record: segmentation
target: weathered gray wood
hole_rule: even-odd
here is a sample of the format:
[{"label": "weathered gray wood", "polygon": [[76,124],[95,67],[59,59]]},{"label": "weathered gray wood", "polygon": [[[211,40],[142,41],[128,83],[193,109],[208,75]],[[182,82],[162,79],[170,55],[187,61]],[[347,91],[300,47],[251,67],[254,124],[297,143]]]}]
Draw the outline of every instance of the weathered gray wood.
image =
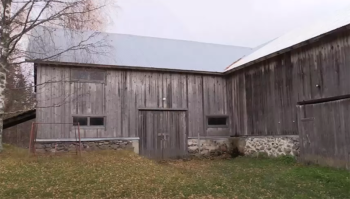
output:
[{"label": "weathered gray wood", "polygon": [[233,101],[231,113],[232,117],[233,134],[244,135],[244,134],[253,135],[284,135],[297,134],[296,111],[295,113],[296,98],[294,96],[295,90],[293,78],[293,65],[290,60],[290,55],[285,55],[274,58],[276,59],[267,62],[263,62],[257,67],[237,72],[226,80],[232,82],[232,93],[230,94]]},{"label": "weathered gray wood", "polygon": [[[188,108],[188,131],[190,136],[207,135],[205,116],[209,114],[226,114],[230,115],[231,134],[246,135],[261,135],[298,134],[297,112],[295,106],[298,101],[312,100],[350,94],[350,66],[350,45],[349,40],[350,34],[348,30],[327,36],[318,41],[311,44],[253,65],[249,68],[238,71],[226,77],[213,74],[212,75],[159,71],[115,70],[109,67],[104,69],[108,72],[106,84],[69,82],[70,68],[56,65],[46,66],[38,66],[37,76],[39,84],[49,80],[64,79],[65,83],[56,83],[38,88],[38,106],[49,107],[58,102],[62,96],[70,95],[68,104],[60,107],[46,108],[38,111],[38,120],[42,122],[71,121],[71,114],[76,113],[82,114],[87,113],[103,113],[107,116],[106,131],[101,133],[101,136],[110,137],[132,137],[137,135],[137,125],[138,121],[137,112],[138,108]],[[39,136],[56,137],[66,137],[66,127],[47,125],[40,132],[46,132]],[[78,97],[85,93],[90,93],[87,97]],[[339,124],[334,124],[334,128],[338,128]]]},{"label": "weathered gray wood", "polygon": [[[348,141],[349,135],[350,103],[350,99],[344,99],[335,101],[323,103],[300,106],[298,113],[300,119],[299,124],[301,143],[301,160],[307,162],[312,162],[334,167],[349,168],[349,150]],[[310,120],[306,119],[310,118]]]},{"label": "weathered gray wood", "polygon": [[199,133],[201,136],[205,135],[204,125],[204,121],[203,100],[202,89],[203,91],[202,77],[199,75],[189,75],[187,76],[188,80],[188,115],[189,119],[187,120],[191,121],[188,123],[189,127],[189,136],[198,136]]},{"label": "weathered gray wood", "polygon": [[33,119],[20,123],[16,124],[16,125],[6,129],[4,129],[3,134],[3,142],[7,144],[9,144],[20,147],[27,148],[29,145],[30,135],[30,131],[32,123],[35,122],[35,119]]},{"label": "weathered gray wood", "polygon": [[[70,75],[72,69],[67,67],[57,66],[38,66],[37,80],[38,84],[50,80],[59,82],[44,85],[42,91],[37,93],[39,105],[46,108],[38,109],[38,122],[65,123],[71,123],[73,115],[90,115],[106,116],[106,126],[105,130],[91,130],[83,129],[82,132],[83,137],[134,137],[138,136],[138,116],[137,114],[139,109],[169,108],[169,110],[188,110],[188,120],[191,121],[188,127],[188,134],[192,136],[206,135],[205,122],[205,115],[228,114],[227,108],[228,104],[226,97],[226,80],[222,77],[215,77],[191,74],[193,75],[144,71],[108,70],[105,82],[86,82],[71,80]],[[38,138],[74,138],[74,128],[69,124],[62,125],[46,125],[42,127],[44,133]],[[54,106],[63,100],[65,102],[59,106]],[[208,105],[205,111],[203,109],[204,103]]]},{"label": "weathered gray wood", "polygon": [[328,36],[312,44],[275,57],[259,63],[254,64],[249,68],[237,71],[230,75],[227,79],[229,89],[227,89],[229,102],[227,103],[233,106],[229,108],[232,124],[232,133],[242,135],[246,134],[251,135],[261,135],[298,134],[298,120],[295,106],[297,102],[308,100],[327,98],[350,94],[350,57],[350,30]]},{"label": "weathered gray wood", "polygon": [[182,111],[140,111],[138,116],[140,120],[138,128],[140,135],[140,154],[150,158],[161,159],[183,157],[186,153],[186,146],[187,140],[185,139],[186,135],[186,120],[185,118],[186,112]]}]

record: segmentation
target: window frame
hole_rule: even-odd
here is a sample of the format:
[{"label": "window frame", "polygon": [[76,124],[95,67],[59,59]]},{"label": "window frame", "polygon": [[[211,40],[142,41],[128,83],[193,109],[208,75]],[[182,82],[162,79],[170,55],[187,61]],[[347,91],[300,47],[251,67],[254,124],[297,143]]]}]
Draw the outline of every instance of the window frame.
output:
[{"label": "window frame", "polygon": [[[229,126],[229,116],[227,115],[207,115],[206,118],[206,127],[209,128],[228,128]],[[226,124],[224,125],[209,125],[209,119],[212,118],[225,118],[226,120]]]},{"label": "window frame", "polygon": [[[87,125],[80,126],[79,124],[80,129],[81,128],[87,128],[92,129],[97,128],[99,129],[106,128],[106,116],[100,115],[72,115],[72,120],[73,126],[78,126],[76,125],[75,125],[73,121],[74,121],[73,117],[78,117],[87,118]],[[90,125],[90,118],[103,118],[103,125]]]},{"label": "window frame", "polygon": [[[106,83],[107,76],[107,72],[108,71],[99,69],[91,68],[80,68],[82,69],[76,68],[72,68],[70,72],[70,80],[73,82],[78,82],[95,83]],[[91,73],[96,73],[94,72],[99,72],[103,73],[103,80],[91,80]],[[87,72],[87,79],[82,79],[74,78],[74,72]]]}]

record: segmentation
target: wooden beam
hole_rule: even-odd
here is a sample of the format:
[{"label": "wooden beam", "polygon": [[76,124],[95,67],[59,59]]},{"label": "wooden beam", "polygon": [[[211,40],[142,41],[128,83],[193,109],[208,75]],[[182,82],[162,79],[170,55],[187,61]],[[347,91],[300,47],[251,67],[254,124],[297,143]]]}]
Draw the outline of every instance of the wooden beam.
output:
[{"label": "wooden beam", "polygon": [[28,111],[18,115],[4,120],[3,129],[6,129],[21,123],[25,122],[29,120],[37,118],[36,117],[36,110],[32,110]]},{"label": "wooden beam", "polygon": [[138,108],[139,111],[186,111],[189,109],[185,108]]},{"label": "wooden beam", "polygon": [[350,97],[350,95],[340,95],[342,96],[337,96],[333,97],[323,98],[311,100],[297,102],[297,105],[305,105],[316,104],[329,102],[345,99],[349,99]]}]

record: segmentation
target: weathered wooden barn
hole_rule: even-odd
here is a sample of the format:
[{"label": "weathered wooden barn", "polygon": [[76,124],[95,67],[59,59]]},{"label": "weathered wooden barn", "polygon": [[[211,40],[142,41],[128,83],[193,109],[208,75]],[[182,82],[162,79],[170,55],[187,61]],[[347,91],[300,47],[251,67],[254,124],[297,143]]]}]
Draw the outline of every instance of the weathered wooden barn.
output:
[{"label": "weathered wooden barn", "polygon": [[[112,46],[108,46],[109,54],[96,54],[92,55],[74,51],[67,53],[56,60],[44,61],[35,61],[35,79],[37,98],[36,118],[37,126],[37,142],[55,142],[74,141],[76,136],[76,126],[72,123],[79,123],[82,141],[87,142],[91,145],[105,143],[110,147],[118,148],[120,143],[127,146],[131,142],[136,152],[149,156],[175,156],[187,154],[187,139],[193,139],[214,137],[219,140],[230,136],[230,120],[228,114],[228,104],[226,96],[226,80],[221,71],[234,61],[251,52],[250,48],[184,41],[115,34],[104,34],[90,42],[95,43],[99,38],[107,39]],[[42,40],[32,42],[31,46],[37,54],[56,54],[55,49],[67,49],[71,42],[79,42],[74,40],[63,43],[61,38],[67,38],[66,32],[58,30],[47,35],[50,39],[44,41],[45,45],[41,45]],[[42,29],[39,35],[46,35],[45,29]],[[118,146],[113,146],[117,140]]]},{"label": "weathered wooden barn", "polygon": [[[145,66],[140,64],[126,65],[119,56],[116,64],[112,65],[113,59],[100,57],[88,61],[80,59],[81,54],[71,54],[49,61],[35,61],[38,107],[36,111],[36,121],[40,123],[71,123],[60,125],[52,124],[39,126],[38,140],[42,142],[57,142],[70,141],[74,136],[72,122],[80,122],[83,138],[87,142],[91,141],[122,140],[131,141],[141,154],[151,156],[158,156],[162,153],[170,156],[188,153],[223,153],[234,145],[244,154],[298,155],[302,161],[309,161],[332,166],[350,168],[350,26],[350,16],[346,13],[341,13],[315,24],[294,30],[254,50],[242,48],[209,50],[210,44],[190,48],[184,44],[172,44],[171,48],[165,50],[163,45],[140,48],[129,40],[126,45],[132,45],[130,55],[134,50],[136,54],[131,60],[139,60],[147,50],[149,65]],[[231,58],[225,72],[220,72],[227,56]],[[162,56],[168,50],[172,56]],[[156,40],[150,40],[148,44],[156,44]],[[162,63],[156,62],[158,56]],[[238,137],[230,141],[229,137]],[[222,57],[218,57],[220,50]]]},{"label": "weathered wooden barn", "polygon": [[327,19],[306,27],[297,29],[278,38],[230,66],[225,73],[227,77],[227,89],[228,101],[232,102],[229,108],[231,123],[232,133],[240,135],[257,135],[261,136],[276,135],[300,135],[300,160],[313,162],[338,167],[350,168],[350,130],[349,126],[350,84],[350,16],[348,11],[343,13],[339,13]]}]

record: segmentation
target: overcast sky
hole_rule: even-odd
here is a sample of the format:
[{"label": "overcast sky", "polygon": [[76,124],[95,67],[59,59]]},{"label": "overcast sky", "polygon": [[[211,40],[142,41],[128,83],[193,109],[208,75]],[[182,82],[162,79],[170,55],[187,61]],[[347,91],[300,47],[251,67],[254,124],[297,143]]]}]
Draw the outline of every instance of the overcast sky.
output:
[{"label": "overcast sky", "polygon": [[321,19],[332,13],[350,6],[350,0],[245,0],[117,0],[115,6],[110,8],[110,17],[106,31],[128,34],[156,37],[187,40],[221,44],[254,47],[275,38],[288,31],[299,26],[308,24]]}]

